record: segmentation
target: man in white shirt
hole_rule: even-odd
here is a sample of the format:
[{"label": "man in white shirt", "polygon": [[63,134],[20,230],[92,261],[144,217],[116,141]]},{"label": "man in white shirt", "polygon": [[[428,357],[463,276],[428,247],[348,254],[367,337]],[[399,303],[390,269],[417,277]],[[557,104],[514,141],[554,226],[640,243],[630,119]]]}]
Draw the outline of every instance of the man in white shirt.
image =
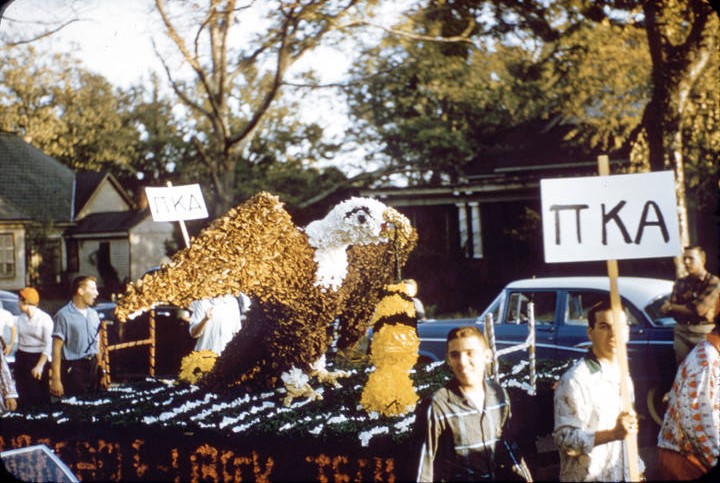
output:
[{"label": "man in white shirt", "polygon": [[[636,414],[623,411],[620,393],[620,372],[615,356],[617,340],[613,328],[613,314],[609,301],[602,301],[588,311],[588,337],[592,344],[589,352],[563,375],[555,391],[554,402],[555,425],[553,435],[560,454],[560,481],[628,481],[629,477],[625,455],[624,440],[629,432],[637,432],[638,424]],[[622,326],[627,327],[626,317],[622,311]],[[638,466],[642,472],[645,466],[639,461]],[[627,382],[632,392],[632,381]]]},{"label": "man in white shirt", "polygon": [[229,294],[210,299],[202,299],[191,303],[190,308],[192,312],[189,322],[190,335],[197,340],[194,351],[209,350],[220,355],[225,347],[241,328],[241,314],[238,299],[234,296]]}]

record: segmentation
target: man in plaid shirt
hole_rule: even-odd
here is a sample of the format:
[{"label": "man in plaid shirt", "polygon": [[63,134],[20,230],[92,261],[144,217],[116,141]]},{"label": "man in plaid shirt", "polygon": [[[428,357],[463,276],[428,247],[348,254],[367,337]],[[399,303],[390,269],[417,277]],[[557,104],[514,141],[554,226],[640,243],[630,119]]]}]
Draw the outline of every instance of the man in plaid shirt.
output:
[{"label": "man in plaid shirt", "polygon": [[417,410],[417,428],[423,439],[417,477],[419,482],[442,481],[468,481],[495,480],[497,467],[496,454],[498,447],[502,447],[502,432],[510,416],[510,401],[506,391],[492,380],[485,378],[485,366],[491,360],[492,354],[481,332],[474,325],[452,329],[447,336],[447,362],[455,376],[444,387],[436,391],[429,400],[423,402]]}]

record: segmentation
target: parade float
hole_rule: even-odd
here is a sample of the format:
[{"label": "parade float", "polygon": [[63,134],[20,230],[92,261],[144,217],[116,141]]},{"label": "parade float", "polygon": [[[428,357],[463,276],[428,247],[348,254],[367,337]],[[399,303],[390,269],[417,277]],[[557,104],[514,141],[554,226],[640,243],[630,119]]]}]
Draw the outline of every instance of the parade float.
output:
[{"label": "parade float", "polygon": [[[326,217],[299,229],[276,197],[262,192],[209,225],[161,269],[130,284],[118,300],[116,316],[122,322],[165,303],[187,308],[192,300],[245,292],[254,303],[244,327],[219,356],[201,352],[187,355],[176,378],[148,378],[130,383],[116,382],[96,397],[66,398],[59,404],[3,415],[0,451],[43,443],[54,451],[82,481],[148,480],[153,481],[400,481],[414,478],[413,409],[417,401],[447,381],[449,375],[444,365],[415,366],[418,342],[414,331],[415,317],[412,301],[400,280],[401,271],[418,237],[405,216],[373,199],[353,198],[337,205]],[[521,365],[503,370],[502,378],[517,399],[527,396],[527,376]],[[348,356],[371,326],[374,332],[369,358]],[[549,387],[562,371],[543,371],[539,386]]]}]

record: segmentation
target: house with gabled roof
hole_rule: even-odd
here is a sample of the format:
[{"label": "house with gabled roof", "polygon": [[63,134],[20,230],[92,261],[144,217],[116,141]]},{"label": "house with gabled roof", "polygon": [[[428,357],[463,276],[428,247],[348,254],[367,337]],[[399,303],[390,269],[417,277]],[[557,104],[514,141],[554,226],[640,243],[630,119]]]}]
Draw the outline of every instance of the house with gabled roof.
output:
[{"label": "house with gabled roof", "polygon": [[139,209],[114,176],[108,173],[88,172],[76,172],[26,142],[15,134],[0,132],[0,289],[16,290],[28,284],[36,285],[50,292],[65,287],[75,275],[84,274],[97,276],[105,297],[117,290],[123,281],[139,278],[146,270],[161,263],[166,257],[166,242],[173,239],[173,225],[166,222],[154,222],[148,209]]}]

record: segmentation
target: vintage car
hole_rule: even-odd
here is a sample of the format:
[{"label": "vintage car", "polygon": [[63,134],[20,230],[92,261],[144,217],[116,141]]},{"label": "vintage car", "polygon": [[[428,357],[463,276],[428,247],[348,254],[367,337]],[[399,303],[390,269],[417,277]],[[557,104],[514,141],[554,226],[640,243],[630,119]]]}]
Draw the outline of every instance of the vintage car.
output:
[{"label": "vintage car", "polygon": [[[477,324],[483,331],[488,314],[492,316],[496,346],[498,351],[523,343],[528,337],[528,304],[533,301],[535,325],[536,359],[564,360],[582,357],[590,345],[587,335],[587,310],[600,299],[609,299],[610,283],[608,277],[549,277],[514,281],[506,286],[480,316],[474,319],[428,320],[418,324],[418,334],[421,342],[419,352],[420,360],[427,362],[444,360],[446,335],[455,326]],[[630,337],[627,347],[629,366],[635,387],[636,407],[659,424],[662,416],[662,396],[669,388],[675,373],[673,345],[673,328],[676,320],[661,314],[659,308],[671,293],[673,282],[669,280],[633,277],[619,277],[618,291],[628,319]],[[517,359],[528,358],[528,352],[516,351],[501,357]]]}]

